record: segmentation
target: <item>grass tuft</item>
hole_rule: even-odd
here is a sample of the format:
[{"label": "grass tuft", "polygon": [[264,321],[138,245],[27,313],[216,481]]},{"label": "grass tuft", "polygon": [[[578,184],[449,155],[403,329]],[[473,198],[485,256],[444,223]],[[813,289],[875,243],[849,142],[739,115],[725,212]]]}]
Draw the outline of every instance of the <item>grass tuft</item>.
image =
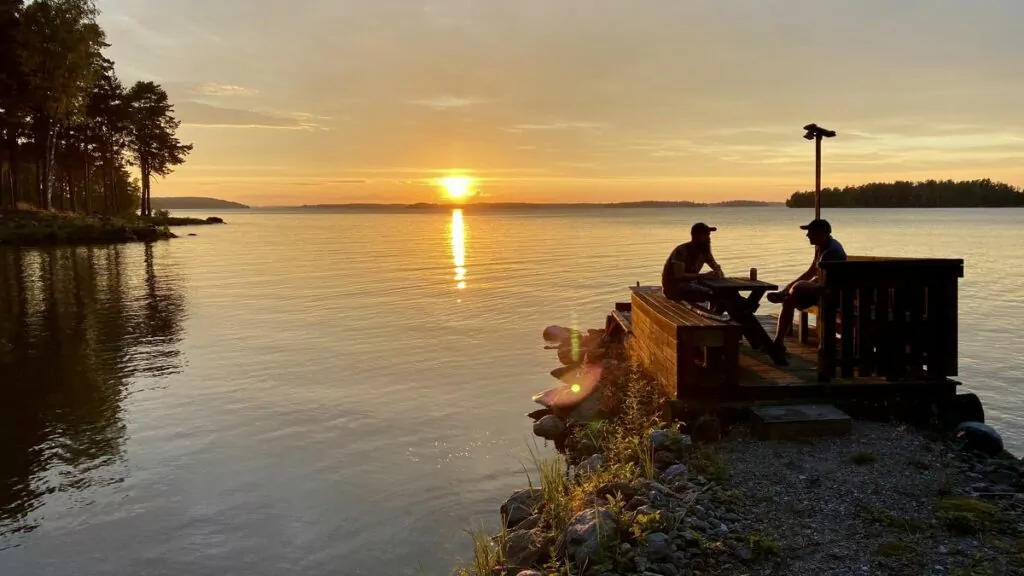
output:
[{"label": "grass tuft", "polygon": [[749,543],[753,557],[762,558],[775,557],[779,555],[780,549],[778,543],[769,536],[762,533],[754,533],[749,538]]}]

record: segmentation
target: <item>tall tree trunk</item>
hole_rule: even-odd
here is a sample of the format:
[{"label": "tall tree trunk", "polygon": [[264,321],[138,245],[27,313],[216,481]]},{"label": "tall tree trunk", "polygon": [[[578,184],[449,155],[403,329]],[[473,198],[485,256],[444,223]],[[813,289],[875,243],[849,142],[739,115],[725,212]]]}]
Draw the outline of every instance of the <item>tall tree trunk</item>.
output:
[{"label": "tall tree trunk", "polygon": [[76,189],[74,179],[74,171],[69,169],[67,179],[68,185],[69,207],[70,211],[74,213],[78,213],[78,206],[76,198]]},{"label": "tall tree trunk", "polygon": [[141,215],[146,216],[151,216],[149,193],[150,181],[150,169],[148,160],[144,159],[141,163],[141,183],[142,187],[141,192]]},{"label": "tall tree trunk", "polygon": [[49,144],[49,124],[48,119],[44,116],[39,116],[34,121],[36,165],[36,184],[37,208],[44,210],[49,209],[48,194],[48,177],[49,179],[47,160]]},{"label": "tall tree trunk", "polygon": [[90,158],[86,156],[84,167],[83,194],[84,213],[88,215],[91,214],[90,183]]},{"label": "tall tree trunk", "polygon": [[11,206],[15,208],[20,198],[19,189],[20,163],[19,145],[15,129],[9,129],[6,136],[9,156],[9,169]]}]

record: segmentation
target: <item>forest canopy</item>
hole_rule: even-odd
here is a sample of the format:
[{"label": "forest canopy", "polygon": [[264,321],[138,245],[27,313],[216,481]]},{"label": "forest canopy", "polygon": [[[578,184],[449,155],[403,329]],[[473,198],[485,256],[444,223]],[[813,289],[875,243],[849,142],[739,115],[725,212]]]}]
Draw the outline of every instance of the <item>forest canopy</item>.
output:
[{"label": "forest canopy", "polygon": [[[900,181],[885,183],[875,183],[839,188],[822,188],[822,207],[837,208],[845,207],[858,208],[932,208],[1003,207],[1024,206],[1024,193],[1020,188],[1004,183],[982,179],[969,181],[931,180],[918,182]],[[789,208],[806,208],[814,206],[815,191],[795,192],[785,203]]]},{"label": "forest canopy", "polygon": [[[0,209],[32,206],[40,209],[125,216],[138,210],[143,216],[151,216],[150,189],[152,176],[166,176],[190,154],[193,145],[181,143],[175,134],[180,124],[163,88],[152,82],[139,82],[127,87],[117,76],[113,62],[102,54],[107,45],[105,33],[97,22],[98,11],[93,0],[0,0],[0,129]],[[130,168],[135,167],[142,180],[136,179]]]}]

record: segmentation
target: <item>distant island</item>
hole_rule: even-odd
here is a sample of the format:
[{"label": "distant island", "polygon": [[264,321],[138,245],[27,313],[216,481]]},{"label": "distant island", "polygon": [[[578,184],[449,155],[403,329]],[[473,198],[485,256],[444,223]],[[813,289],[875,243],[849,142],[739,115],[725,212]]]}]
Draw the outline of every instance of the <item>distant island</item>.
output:
[{"label": "distant island", "polygon": [[[1024,190],[1011,185],[986,179],[968,181],[932,180],[918,182],[902,181],[887,183],[871,183],[858,186],[822,189],[821,206],[830,208],[954,208],[993,207],[1024,207]],[[791,208],[809,208],[814,206],[815,193],[811,191],[795,192],[785,204]]]},{"label": "distant island", "polygon": [[202,210],[225,209],[246,209],[251,208],[247,205],[235,202],[212,198],[204,197],[153,197],[151,200],[153,210],[184,210],[193,209]]},{"label": "distant island", "polygon": [[304,205],[298,208],[313,210],[380,211],[447,211],[458,208],[479,211],[533,210],[541,211],[546,210],[602,208],[685,208],[728,207],[754,207],[783,206],[782,202],[771,202],[744,200],[733,200],[717,203],[700,203],[688,201],[648,201],[605,203],[526,203],[522,202],[438,203],[391,204],[358,203]]}]

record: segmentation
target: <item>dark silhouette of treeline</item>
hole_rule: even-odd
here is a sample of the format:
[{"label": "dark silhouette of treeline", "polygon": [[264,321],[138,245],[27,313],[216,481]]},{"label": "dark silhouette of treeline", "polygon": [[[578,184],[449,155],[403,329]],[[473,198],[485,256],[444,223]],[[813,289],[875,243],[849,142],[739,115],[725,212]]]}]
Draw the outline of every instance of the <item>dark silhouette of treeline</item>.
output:
[{"label": "dark silhouette of treeline", "polygon": [[[152,176],[165,176],[185,160],[193,145],[181,143],[174,134],[179,126],[164,88],[152,82],[138,82],[127,88],[116,76],[113,62],[104,56],[105,34],[96,21],[99,12],[92,0],[0,0],[0,197],[0,209],[12,209],[23,205],[74,212],[127,215],[138,209],[144,217],[152,214],[149,201]],[[141,183],[131,176],[129,165],[139,168]]]},{"label": "dark silhouette of treeline", "polygon": [[[1024,207],[1024,192],[1018,187],[988,179],[966,181],[932,180],[918,182],[902,181],[887,183],[875,183],[839,188],[822,188],[822,206],[833,208],[958,208],[981,207]],[[786,203],[789,208],[806,208],[814,206],[815,193],[811,191],[794,193]]]},{"label": "dark silhouette of treeline", "polygon": [[128,396],[133,379],[165,376],[181,371],[184,362],[178,345],[183,335],[186,303],[183,278],[172,268],[161,267],[152,244],[145,245],[24,250],[0,250],[0,382],[4,397],[0,404],[0,540],[9,533],[33,529],[32,513],[52,494],[88,493],[98,486],[120,482],[125,474],[123,458],[126,427],[123,402]]}]

